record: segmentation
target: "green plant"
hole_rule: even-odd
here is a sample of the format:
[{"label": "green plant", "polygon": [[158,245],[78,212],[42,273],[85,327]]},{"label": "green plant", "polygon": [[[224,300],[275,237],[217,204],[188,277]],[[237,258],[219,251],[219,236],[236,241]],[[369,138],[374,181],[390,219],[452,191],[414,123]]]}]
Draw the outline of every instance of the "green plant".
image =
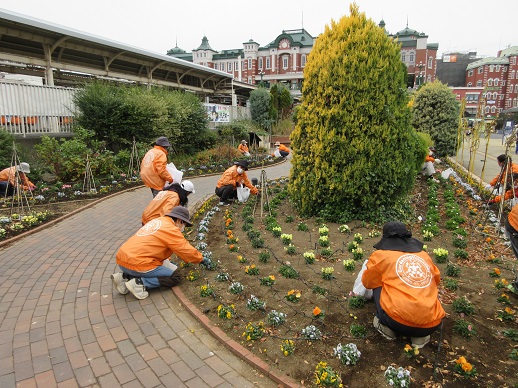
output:
[{"label": "green plant", "polygon": [[300,231],[308,231],[308,227],[307,224],[301,222],[301,223],[298,224],[297,230]]},{"label": "green plant", "polygon": [[353,323],[350,326],[350,332],[353,337],[358,338],[365,338],[367,335],[367,330],[364,325]]},{"label": "green plant", "polygon": [[351,252],[355,249],[359,247],[359,245],[356,241],[352,241],[348,243],[347,248],[349,252]]},{"label": "green plant", "polygon": [[461,376],[468,377],[476,376],[477,372],[474,366],[465,359],[465,357],[461,356],[460,358],[455,361],[455,365],[454,368],[455,372],[461,375]]},{"label": "green plant", "polygon": [[518,361],[518,349],[516,348],[514,348],[511,352],[508,357],[513,360],[516,361]]},{"label": "green plant", "polygon": [[356,365],[360,358],[361,354],[356,345],[352,343],[347,344],[343,346],[339,343],[336,348],[333,349],[334,355],[340,360],[342,364],[347,365]]},{"label": "green plant", "polygon": [[[393,210],[395,202],[404,197],[413,188],[415,174],[419,171],[425,156],[425,147],[411,126],[406,87],[406,72],[401,63],[399,45],[388,37],[374,22],[361,13],[353,3],[350,7],[351,14],[334,23],[322,33],[316,41],[311,52],[311,58],[304,70],[304,97],[297,114],[297,124],[291,135],[293,149],[302,151],[293,153],[291,176],[288,189],[290,197],[303,214],[320,215],[339,222],[348,222],[343,220],[381,218]],[[385,149],[398,149],[397,155],[386,155]],[[377,52],[376,58],[365,55],[369,52]],[[382,99],[383,104],[371,103]],[[344,57],[348,58],[347,63],[342,62]],[[358,79],[362,79],[362,85],[358,85]]]},{"label": "green plant", "polygon": [[250,322],[249,322],[245,328],[245,330],[241,336],[245,337],[247,341],[251,341],[259,339],[263,337],[265,331],[263,327],[263,323],[261,322],[255,325]]},{"label": "green plant", "polygon": [[287,254],[291,255],[295,255],[297,252],[296,253],[296,248],[293,244],[289,244],[286,248],[285,246],[284,248]]},{"label": "green plant", "polygon": [[460,297],[456,299],[455,299],[452,304],[453,310],[458,313],[462,313],[469,316],[469,315],[473,315],[475,312],[475,306],[464,297]]},{"label": "green plant", "polygon": [[328,291],[324,288],[317,285],[314,285],[312,288],[312,292],[319,295],[326,295]]},{"label": "green plant", "polygon": [[314,252],[310,251],[306,252],[304,252],[303,256],[307,264],[313,264],[315,260],[315,256]]},{"label": "green plant", "polygon": [[503,293],[497,298],[497,300],[498,302],[503,304],[506,305],[510,305],[511,303],[507,294]]},{"label": "green plant", "polygon": [[276,310],[271,310],[268,314],[268,322],[271,326],[276,327],[280,326],[281,324],[285,323],[286,319],[286,314],[281,312],[277,312]]},{"label": "green plant", "polygon": [[211,296],[214,292],[213,288],[208,285],[201,285],[200,288],[200,296],[203,297]]},{"label": "green plant", "polygon": [[459,235],[457,235],[457,236],[453,238],[452,243],[454,247],[459,248],[465,249],[467,246],[467,241],[463,236]]},{"label": "green plant", "polygon": [[453,330],[457,333],[465,338],[469,339],[470,338],[474,335],[476,335],[476,331],[473,325],[469,322],[465,320],[461,319],[455,322],[453,326]]},{"label": "green plant", "polygon": [[246,304],[247,309],[252,310],[250,311],[263,310],[265,307],[266,303],[263,301],[262,301],[257,297],[253,295],[251,295]]},{"label": "green plant", "polygon": [[288,292],[285,296],[285,299],[291,302],[295,302],[293,303],[299,302],[301,296],[301,292],[299,290],[295,290],[293,289],[289,291]]},{"label": "green plant", "polygon": [[316,367],[314,372],[315,378],[315,385],[318,387],[342,387],[342,381],[339,373],[335,371],[331,366],[328,366],[326,362],[319,362]]},{"label": "green plant", "polygon": [[333,252],[331,248],[327,247],[328,248],[324,248],[320,251],[320,255],[323,257],[324,257],[328,258],[332,256]]},{"label": "green plant", "polygon": [[272,232],[275,238],[276,237],[280,237],[282,233],[282,230],[280,226],[277,226],[272,228]]},{"label": "green plant", "polygon": [[449,290],[454,291],[458,289],[459,288],[457,280],[449,278],[445,278],[444,280],[445,288],[447,288]]},{"label": "green plant", "polygon": [[466,250],[462,249],[456,249],[454,252],[454,257],[461,260],[467,260],[469,256],[469,254]]},{"label": "green plant", "polygon": [[292,354],[293,354],[294,350],[295,350],[295,346],[293,341],[288,339],[284,339],[286,340],[283,340],[280,346],[281,352],[282,352],[284,356],[288,356]]},{"label": "green plant", "polygon": [[233,294],[239,294],[243,292],[244,288],[244,287],[241,283],[237,282],[232,282],[229,287],[229,292]]},{"label": "green plant", "polygon": [[283,277],[293,279],[298,279],[299,277],[299,273],[292,267],[288,265],[283,265],[279,268],[279,272]]},{"label": "green plant", "polygon": [[261,238],[255,238],[251,240],[251,244],[253,248],[257,249],[258,248],[263,248],[264,246],[264,240]]},{"label": "green plant", "polygon": [[229,320],[236,316],[235,304],[227,305],[222,305],[220,304],[217,309],[218,315],[218,317]]},{"label": "green plant", "polygon": [[352,250],[353,258],[354,260],[359,261],[357,260],[362,260],[364,257],[364,253],[362,248],[360,247],[359,247]]},{"label": "green plant", "polygon": [[227,281],[231,278],[230,277],[228,273],[218,273],[215,278],[217,280],[215,281],[222,282]]},{"label": "green plant", "polygon": [[434,253],[436,260],[437,263],[446,263],[448,260],[448,256],[449,252],[445,249],[441,248],[437,248],[432,251]]},{"label": "green plant", "polygon": [[356,264],[355,261],[356,260],[350,259],[346,260],[343,260],[343,265],[346,271],[350,272],[354,272]]},{"label": "green plant", "polygon": [[507,329],[502,332],[505,337],[510,339],[515,342],[518,342],[518,330],[514,329]]},{"label": "green plant", "polygon": [[260,284],[262,285],[271,286],[274,284],[275,284],[275,276],[273,275],[269,275],[269,276],[261,278],[260,280]]},{"label": "green plant", "polygon": [[280,236],[282,241],[284,245],[287,245],[291,244],[293,236],[292,234],[281,234]]},{"label": "green plant", "polygon": [[387,367],[384,373],[385,378],[387,382],[390,386],[401,388],[410,386],[410,371],[401,367],[396,368],[391,365]]},{"label": "green plant", "polygon": [[500,321],[507,321],[511,322],[516,320],[516,310],[513,309],[509,307],[507,307],[503,310],[499,310],[496,315],[496,319]]},{"label": "green plant", "polygon": [[446,267],[446,271],[445,271],[447,276],[456,277],[457,277],[460,275],[461,269],[456,265],[452,263],[448,263]]},{"label": "green plant", "polygon": [[350,298],[349,296],[349,301],[348,303],[349,307],[354,308],[362,308],[365,306],[366,302],[366,298],[365,298],[362,296],[351,296]]},{"label": "green plant", "polygon": [[294,217],[292,216],[286,216],[285,221],[287,223],[292,223],[294,221]]},{"label": "green plant", "polygon": [[332,267],[326,267],[321,269],[321,274],[323,279],[326,280],[330,280],[334,278],[333,272],[334,274],[334,268]]},{"label": "green plant", "polygon": [[316,327],[313,325],[309,325],[302,329],[301,333],[301,337],[304,339],[312,341],[316,340],[320,340],[322,338],[322,334],[320,330]]},{"label": "green plant", "polygon": [[260,253],[259,254],[259,261],[263,263],[267,263],[269,261],[270,257],[270,256],[269,252],[265,251]]},{"label": "green plant", "polygon": [[259,269],[254,265],[256,264],[251,264],[253,265],[247,266],[245,268],[245,273],[249,275],[258,275],[259,273]]}]

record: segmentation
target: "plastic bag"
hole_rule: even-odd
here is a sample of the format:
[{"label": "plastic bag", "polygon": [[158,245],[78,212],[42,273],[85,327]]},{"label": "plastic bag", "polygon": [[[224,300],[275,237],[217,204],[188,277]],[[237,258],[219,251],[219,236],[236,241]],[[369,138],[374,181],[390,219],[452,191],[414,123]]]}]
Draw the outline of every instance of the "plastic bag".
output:
[{"label": "plastic bag", "polygon": [[[442,178],[444,179],[448,179],[451,174],[453,173],[453,169],[451,168],[449,168],[445,170],[441,173]],[[492,190],[492,187],[491,188]]]},{"label": "plastic bag", "polygon": [[277,157],[281,157],[281,155],[279,149],[276,149],[274,152],[274,156]]},{"label": "plastic bag", "polygon": [[175,167],[174,163],[169,163],[166,167],[167,170],[173,178],[173,182],[176,183],[180,184],[182,180],[183,174],[184,173],[180,171]]},{"label": "plastic bag", "polygon": [[170,269],[174,272],[178,267],[168,259],[167,259],[163,261],[162,266],[163,266]]},{"label": "plastic bag", "polygon": [[373,291],[370,289],[366,289],[362,283],[361,279],[363,274],[366,269],[368,260],[365,260],[360,271],[359,272],[357,277],[354,283],[353,292],[354,294],[365,297],[365,298],[370,299],[373,297]]},{"label": "plastic bag", "polygon": [[237,191],[238,201],[241,202],[245,202],[248,200],[250,193],[250,189],[247,187],[239,186],[241,187],[237,187]]}]

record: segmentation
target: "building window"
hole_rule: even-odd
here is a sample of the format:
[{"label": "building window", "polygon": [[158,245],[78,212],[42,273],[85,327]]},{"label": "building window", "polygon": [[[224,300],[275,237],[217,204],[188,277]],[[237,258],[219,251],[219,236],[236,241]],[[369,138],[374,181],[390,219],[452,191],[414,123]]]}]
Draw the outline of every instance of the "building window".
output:
[{"label": "building window", "polygon": [[496,78],[494,80],[494,86],[498,86],[499,84],[499,80],[500,79]]},{"label": "building window", "polygon": [[242,61],[242,68],[243,70],[247,70],[247,65],[246,67],[247,63],[246,61]]},{"label": "building window", "polygon": [[515,93],[518,93],[518,85],[517,83],[514,87]]},{"label": "building window", "polygon": [[282,60],[283,64],[283,69],[288,69],[289,63],[289,57],[287,56],[283,56]]},{"label": "building window", "polygon": [[218,64],[216,63],[214,63],[214,69],[217,70],[218,68]]},{"label": "building window", "polygon": [[301,57],[301,67],[305,67],[306,61],[307,61],[307,57],[304,53]]},{"label": "building window", "polygon": [[238,63],[236,60],[234,63],[234,68],[237,72],[238,68]]},{"label": "building window", "polygon": [[493,86],[493,79],[488,79],[487,82],[487,86]]},{"label": "building window", "polygon": [[468,73],[469,78],[471,76],[473,76],[473,70],[469,70]]},{"label": "building window", "polygon": [[511,71],[509,77],[511,78],[509,79],[514,79],[515,77],[515,71],[513,71],[515,70]]},{"label": "building window", "polygon": [[492,114],[496,113],[496,108],[497,107],[493,106],[491,108],[491,113],[494,113]]},{"label": "building window", "polygon": [[433,68],[433,57],[429,57],[428,62],[428,68],[431,69]]},{"label": "building window", "polygon": [[490,113],[490,107],[488,106],[485,107],[485,112],[486,114]]},{"label": "building window", "polygon": [[250,76],[248,76],[247,81],[248,84],[252,84],[252,77]]},{"label": "building window", "polygon": [[476,85],[477,87],[481,87],[482,85],[482,80],[478,80]]},{"label": "building window", "polygon": [[483,67],[482,66],[478,68],[478,74],[482,74],[483,72]]},{"label": "building window", "polygon": [[493,72],[494,70],[494,65],[490,65],[489,68],[489,72]]},{"label": "building window", "polygon": [[252,60],[250,57],[248,60],[248,69],[252,69],[253,65],[252,67]]},{"label": "building window", "polygon": [[467,87],[472,87],[472,82],[468,82]]},{"label": "building window", "polygon": [[511,59],[511,61],[512,65],[516,65],[516,56],[513,56]]},{"label": "building window", "polygon": [[271,68],[270,63],[270,57],[267,57],[266,60],[266,69],[270,69]]},{"label": "building window", "polygon": [[495,100],[496,102],[498,95],[498,94],[499,93],[495,92],[493,94],[493,100]]},{"label": "building window", "polygon": [[414,53],[410,53],[409,57],[409,61],[410,63],[414,63],[415,58],[414,57]]},{"label": "building window", "polygon": [[232,64],[233,63],[229,62],[227,64],[227,71],[231,72],[232,70]]},{"label": "building window", "polygon": [[259,58],[259,70],[262,70],[263,68],[263,58],[261,58],[263,57]]},{"label": "building window", "polygon": [[407,53],[403,52],[401,54],[401,61],[404,62],[406,61],[406,54]]},{"label": "building window", "polygon": [[496,65],[495,68],[496,66],[496,71],[499,72],[500,72],[500,65]]}]

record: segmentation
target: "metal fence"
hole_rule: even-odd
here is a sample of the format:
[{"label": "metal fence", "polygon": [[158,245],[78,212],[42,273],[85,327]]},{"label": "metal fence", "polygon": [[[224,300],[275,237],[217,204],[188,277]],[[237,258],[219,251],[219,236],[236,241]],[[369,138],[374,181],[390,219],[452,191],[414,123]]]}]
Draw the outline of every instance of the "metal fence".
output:
[{"label": "metal fence", "polygon": [[70,133],[75,110],[73,99],[75,89],[71,88],[31,85],[18,82],[0,82],[0,125],[13,135],[20,136],[65,133]]}]

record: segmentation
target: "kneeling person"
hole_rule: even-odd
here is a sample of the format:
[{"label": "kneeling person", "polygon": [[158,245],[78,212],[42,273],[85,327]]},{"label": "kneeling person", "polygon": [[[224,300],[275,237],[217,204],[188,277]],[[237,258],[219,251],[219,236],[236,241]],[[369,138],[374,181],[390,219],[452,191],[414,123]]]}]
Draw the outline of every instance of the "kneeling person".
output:
[{"label": "kneeling person", "polygon": [[406,336],[411,337],[412,345],[420,348],[427,344],[431,334],[438,329],[445,314],[444,310],[438,298],[438,285],[440,281],[440,271],[433,263],[429,255],[422,249],[423,243],[411,237],[411,233],[402,222],[387,222],[383,228],[383,236],[379,242],[373,246],[377,249],[369,258],[366,269],[362,277],[362,282],[365,287],[373,290],[373,295],[376,307],[376,315],[374,319],[374,326],[385,337],[391,339],[395,338],[396,333]]},{"label": "kneeling person", "polygon": [[192,263],[201,263],[203,258],[201,253],[186,240],[182,233],[186,226],[192,226],[189,220],[189,212],[185,207],[177,206],[168,214],[150,221],[139,229],[137,233],[126,241],[120,248],[116,255],[116,261],[122,271],[111,276],[115,287],[122,295],[131,292],[137,299],[144,299],[148,297],[148,289],[162,287],[172,287],[177,285],[182,278],[177,271],[162,265],[173,253],[185,262]]}]

